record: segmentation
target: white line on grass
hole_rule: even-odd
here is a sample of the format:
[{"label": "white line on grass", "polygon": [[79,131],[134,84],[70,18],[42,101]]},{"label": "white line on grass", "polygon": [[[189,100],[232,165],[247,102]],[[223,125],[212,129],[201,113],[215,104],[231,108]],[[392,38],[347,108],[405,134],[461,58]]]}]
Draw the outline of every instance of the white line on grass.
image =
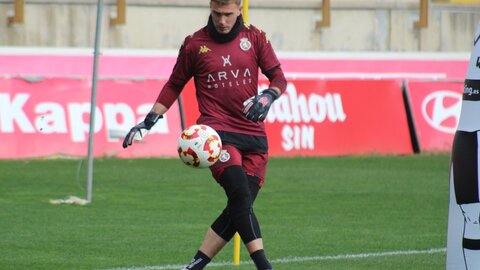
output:
[{"label": "white line on grass", "polygon": [[[362,258],[379,257],[401,255],[424,254],[429,254],[446,252],[446,248],[431,248],[433,249],[421,250],[390,251],[373,253],[349,254],[345,254],[326,256],[318,256],[296,257],[291,257],[276,259],[271,260],[272,263],[289,263],[296,262],[315,261],[334,260],[355,259]],[[180,269],[187,264],[169,264],[167,265],[148,266],[130,267],[125,267],[105,269],[103,270],[176,270]],[[229,262],[213,262],[208,265],[210,267],[214,267],[233,266],[233,263]],[[252,264],[251,262],[242,262],[239,264],[243,265]]]}]

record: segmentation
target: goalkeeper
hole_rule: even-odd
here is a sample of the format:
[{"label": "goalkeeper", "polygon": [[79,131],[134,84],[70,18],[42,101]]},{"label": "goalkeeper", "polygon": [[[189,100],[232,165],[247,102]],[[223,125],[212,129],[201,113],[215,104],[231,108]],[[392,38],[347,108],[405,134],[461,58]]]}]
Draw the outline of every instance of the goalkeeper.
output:
[{"label": "goalkeeper", "polygon": [[[210,0],[210,14],[207,25],[185,39],[170,77],[160,93],[152,109],[143,122],[132,128],[125,138],[123,148],[132,145],[135,137],[141,136],[157,122],[179,96],[186,83],[193,77],[200,114],[197,123],[208,125],[218,132],[222,140],[223,148],[218,162],[210,167],[213,177],[223,188],[227,197],[227,205],[207,231],[203,242],[190,264],[183,269],[188,270],[196,270],[203,269],[234,235],[237,230],[258,270],[273,269],[265,254],[260,226],[253,209],[253,204],[258,193],[264,182],[268,157],[268,144],[263,122],[273,102],[285,91],[286,81],[278,59],[265,33],[254,26],[244,24],[241,14],[241,0]],[[258,93],[259,68],[270,81],[269,87]]]}]

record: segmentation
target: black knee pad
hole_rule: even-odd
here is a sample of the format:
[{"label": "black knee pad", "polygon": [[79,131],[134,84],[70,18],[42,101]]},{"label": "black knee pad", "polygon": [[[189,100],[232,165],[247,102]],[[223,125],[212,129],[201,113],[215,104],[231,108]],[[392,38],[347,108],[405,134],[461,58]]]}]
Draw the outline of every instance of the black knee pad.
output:
[{"label": "black knee pad", "polygon": [[224,170],[219,181],[224,189],[228,199],[228,209],[231,217],[234,218],[238,217],[240,215],[247,215],[251,210],[252,203],[249,186],[249,182],[247,176],[243,170],[243,168],[239,166],[231,166]]},{"label": "black knee pad", "polygon": [[[234,235],[236,231],[233,225],[230,214],[230,206],[227,206],[219,216],[213,223],[211,227],[215,232],[227,242],[231,240]],[[250,191],[250,209],[259,191],[259,186],[260,180],[258,177],[247,175],[249,191]],[[258,228],[258,223],[255,216],[253,222]],[[230,189],[229,180],[224,179],[224,181],[227,181],[226,186],[227,184],[229,191]],[[260,235],[260,229],[255,229],[257,235]],[[233,171],[238,173],[238,169],[233,169]],[[227,177],[231,174],[229,173],[226,177]]]},{"label": "black knee pad", "polygon": [[[258,238],[261,238],[260,230],[257,219],[253,211],[252,205],[253,203],[250,187],[250,182],[242,167],[240,166],[231,166],[224,170],[220,178],[220,182],[225,191],[228,198],[227,212],[233,225],[234,230],[238,231],[244,243],[247,243]],[[255,196],[258,191],[257,189]]]},{"label": "black knee pad", "polygon": [[258,177],[250,175],[247,175],[247,176],[249,183],[249,187],[251,199],[251,204],[253,205],[254,202],[260,189],[259,185],[261,181]]},{"label": "black knee pad", "polygon": [[227,242],[229,242],[234,235],[236,231],[232,223],[232,221],[230,217],[228,208],[226,208],[213,223],[211,226],[212,230],[225,240]]}]

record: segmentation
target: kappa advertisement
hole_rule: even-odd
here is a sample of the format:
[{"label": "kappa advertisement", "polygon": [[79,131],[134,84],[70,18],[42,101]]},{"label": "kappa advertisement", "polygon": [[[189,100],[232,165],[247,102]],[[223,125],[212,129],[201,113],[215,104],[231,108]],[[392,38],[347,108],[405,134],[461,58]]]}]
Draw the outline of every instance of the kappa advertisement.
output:
[{"label": "kappa advertisement", "polygon": [[[30,81],[13,77],[12,79],[0,79],[0,140],[2,147],[0,158],[16,158],[62,156],[87,156],[90,113],[91,81],[59,78]],[[138,157],[159,156],[176,156],[176,149],[171,142],[175,141],[181,129],[178,105],[174,104],[164,119],[160,120],[147,137],[138,147],[131,148],[124,150],[121,145],[124,137],[130,128],[142,120],[149,111],[159,91],[165,82],[157,80],[135,81],[111,80],[99,80],[98,85],[97,104],[95,113],[96,119],[94,129],[95,135],[94,156]]]}]

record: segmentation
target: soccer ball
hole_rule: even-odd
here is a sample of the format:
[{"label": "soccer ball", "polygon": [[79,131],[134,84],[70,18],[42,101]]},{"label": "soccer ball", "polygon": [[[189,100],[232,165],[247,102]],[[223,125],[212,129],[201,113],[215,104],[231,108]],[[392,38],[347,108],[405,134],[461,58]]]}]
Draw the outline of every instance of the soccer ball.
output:
[{"label": "soccer ball", "polygon": [[187,165],[194,168],[206,168],[212,166],[219,158],[222,148],[222,143],[220,137],[216,131],[209,126],[200,124],[201,125],[192,125],[183,131],[178,139],[177,149],[180,159]]}]

